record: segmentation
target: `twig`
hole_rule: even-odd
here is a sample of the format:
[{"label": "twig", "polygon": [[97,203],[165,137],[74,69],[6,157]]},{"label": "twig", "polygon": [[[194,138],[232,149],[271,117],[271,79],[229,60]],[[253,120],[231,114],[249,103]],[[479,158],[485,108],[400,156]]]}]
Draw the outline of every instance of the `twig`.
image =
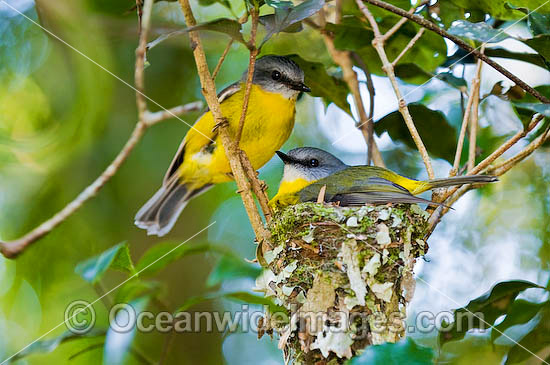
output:
[{"label": "twig", "polygon": [[258,202],[267,222],[271,221],[272,213],[271,209],[269,205],[269,200],[266,193],[267,187],[264,181],[257,179],[257,171],[253,167],[250,161],[243,150],[240,150],[241,158],[241,162],[248,178],[251,184],[252,189],[258,200]]},{"label": "twig", "polygon": [[[270,233],[264,226],[253,197],[251,190],[251,184],[243,167],[237,145],[229,133],[227,120],[223,117],[218,99],[214,82],[209,71],[203,47],[198,32],[190,30],[189,35],[191,41],[191,45],[201,84],[203,94],[212,113],[218,127],[219,135],[240,194],[256,237],[260,244],[264,244],[269,246]],[[193,14],[188,0],[179,0],[185,19],[187,26],[191,27],[196,25],[196,21]]]},{"label": "twig", "polygon": [[420,38],[423,34],[425,30],[425,28],[420,28],[420,29],[417,33],[409,42],[406,46],[396,58],[392,62],[392,67],[395,67],[396,65],[399,61],[414,45]]},{"label": "twig", "polygon": [[[353,63],[351,59],[350,52],[336,49],[332,36],[323,30],[322,34],[326,47],[335,63],[339,65],[342,69],[343,74],[343,78],[351,92],[359,115],[359,120],[355,125],[362,133],[368,148],[367,163],[370,163],[370,156],[375,165],[383,167],[385,166],[381,155],[373,136],[373,125],[372,116],[369,118],[366,113],[363,101],[361,95],[357,75],[353,69]],[[320,15],[321,21],[325,23],[324,14],[321,9]]]},{"label": "twig", "polygon": [[[481,71],[483,63],[479,58],[477,64],[477,68],[475,78],[477,81],[474,89],[473,87],[471,98],[473,99],[472,108],[469,125],[470,125],[469,144],[468,167],[467,171],[469,172],[473,170],[475,163],[476,149],[477,131],[479,115],[480,90],[481,78]],[[481,51],[483,54],[485,46],[481,46]]]},{"label": "twig", "polygon": [[146,0],[143,9],[141,19],[142,21],[139,45],[136,51],[136,63],[135,80],[137,93],[136,98],[139,119],[130,137],[122,149],[112,162],[95,181],[84,190],[72,201],[63,208],[63,209],[31,231],[20,238],[9,242],[0,242],[0,250],[3,255],[8,258],[15,258],[33,243],[47,234],[73,214],[86,202],[96,195],[101,188],[114,176],[144,134],[148,126],[145,117],[147,113],[147,107],[145,99],[143,95],[144,81],[143,73],[147,32],[148,32],[153,0]]},{"label": "twig", "polygon": [[363,4],[361,0],[356,0],[357,5],[370,23],[374,33],[374,38],[372,42],[373,46],[377,52],[383,65],[382,68],[387,75],[391,83],[398,101],[398,108],[405,122],[421,156],[426,168],[428,176],[431,180],[435,176],[429,155],[416,128],[404,99],[399,88],[393,67],[386,54],[384,47],[383,35],[381,33],[374,17],[367,7]]},{"label": "twig", "polygon": [[460,165],[461,156],[464,144],[465,137],[467,128],[474,99],[474,92],[473,92],[479,83],[479,81],[475,76],[472,82],[472,90],[469,97],[467,105],[463,115],[463,119],[459,136],[457,144],[453,166],[448,176],[456,176]]},{"label": "twig", "polygon": [[187,104],[174,107],[169,109],[163,110],[156,112],[146,112],[144,116],[144,120],[148,127],[156,124],[167,119],[168,119],[185,114],[202,110],[203,108],[203,101],[196,101]]},{"label": "twig", "polygon": [[[409,19],[425,28],[438,34],[450,40],[477,58],[482,60],[489,65],[519,86],[524,90],[539,100],[544,103],[550,103],[550,99],[547,98],[506,69],[501,66],[487,56],[480,52],[458,37],[454,36],[430,21],[420,16],[408,12],[395,6],[379,0],[363,0],[368,3],[387,10],[401,16]],[[356,0],[359,6],[364,5],[361,0]]]},{"label": "twig", "polygon": [[[366,77],[366,83],[367,89],[369,93],[369,114],[367,120],[372,121],[374,117],[375,103],[375,90],[371,72],[367,65],[363,60],[356,52],[352,52],[353,56],[355,60],[359,66],[364,72]],[[370,164],[373,159],[373,152],[368,143],[367,142],[368,148],[367,161],[367,165]],[[365,131],[367,136],[372,136],[374,139],[374,130],[370,131],[368,129]],[[382,164],[378,164],[377,166],[385,167],[381,156],[378,150],[378,158]],[[367,127],[374,129],[374,123],[367,123]]]},{"label": "twig", "polygon": [[[504,153],[514,145],[521,139],[526,136],[529,132],[533,130],[544,117],[544,116],[540,114],[536,114],[532,119],[528,126],[521,131],[517,133],[504,143],[492,153],[471,170],[467,175],[473,175],[478,174],[486,169],[493,162]],[[441,196],[439,202],[442,202],[459,189],[457,186],[450,188],[449,187],[448,191]]]},{"label": "twig", "polygon": [[259,14],[257,10],[253,6],[250,10],[252,20],[251,37],[248,46],[250,50],[249,60],[249,64],[242,109],[241,115],[238,126],[237,132],[235,137],[235,141],[238,148],[242,134],[247,113],[251,89],[254,72],[256,57],[258,54],[258,49],[256,46],[256,36],[259,19]]},{"label": "twig", "polygon": [[228,53],[234,41],[233,38],[231,38],[228,43],[222,54],[219,59],[217,64],[212,74],[212,78],[215,80]]},{"label": "twig", "polygon": [[[398,22],[383,35],[383,41],[385,42],[390,38],[406,23],[408,19],[406,17],[402,17]],[[420,7],[430,2],[428,1],[430,0],[426,1],[422,1],[420,2],[409,10],[409,13],[412,14]]]},{"label": "twig", "polygon": [[522,150],[514,156],[499,164],[495,166],[490,167],[487,171],[492,174],[499,176],[503,174],[509,170],[530,155],[541,146],[545,142],[550,139],[550,126],[539,136],[535,139]]}]

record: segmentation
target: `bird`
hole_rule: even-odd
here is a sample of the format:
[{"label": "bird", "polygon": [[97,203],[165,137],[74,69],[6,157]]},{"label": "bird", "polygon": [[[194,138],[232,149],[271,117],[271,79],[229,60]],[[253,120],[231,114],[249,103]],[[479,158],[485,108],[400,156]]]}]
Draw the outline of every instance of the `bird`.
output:
[{"label": "bird", "polygon": [[340,206],[359,206],[367,204],[406,203],[426,203],[430,205],[442,205],[442,204],[415,196],[428,190],[450,186],[477,183],[487,183],[498,181],[498,177],[487,175],[460,176],[422,181],[411,179],[384,168],[364,165],[356,166],[349,166],[327,151],[312,147],[302,147],[291,150],[286,154],[280,151],[275,152],[284,163],[283,176],[277,194],[268,202],[272,208],[277,209],[303,202],[314,202],[318,200],[321,189],[325,186],[324,202],[339,203]]},{"label": "bird", "polygon": [[[207,110],[195,123],[187,133],[180,145],[174,158],[166,173],[161,187],[143,206],[135,215],[135,224],[140,228],[147,230],[148,235],[164,236],[170,231],[188,202],[217,184],[232,181],[231,169],[219,136],[217,125],[211,112]],[[254,169],[258,169],[268,162],[289,137],[294,126],[296,101],[299,93],[312,91],[304,82],[304,72],[295,62],[286,57],[275,55],[266,55],[256,60],[249,99],[248,109],[239,145],[240,149],[245,151]],[[230,136],[236,136],[242,111],[247,75],[245,70],[240,80],[229,86],[219,93],[218,98],[223,116],[227,119]]]}]

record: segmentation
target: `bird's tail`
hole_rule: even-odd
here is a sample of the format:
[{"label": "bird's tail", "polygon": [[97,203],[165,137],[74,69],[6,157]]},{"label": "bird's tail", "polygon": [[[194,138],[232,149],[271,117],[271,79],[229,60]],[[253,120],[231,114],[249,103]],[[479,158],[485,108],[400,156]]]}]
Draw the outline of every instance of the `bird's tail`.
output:
[{"label": "bird's tail", "polygon": [[459,185],[479,183],[488,183],[498,181],[498,177],[490,175],[473,175],[469,176],[458,176],[446,178],[442,178],[430,180],[425,182],[420,188],[415,191],[410,193],[416,194],[415,195],[424,191],[432,189],[452,186]]},{"label": "bird's tail", "polygon": [[142,208],[137,213],[135,217],[135,224],[140,228],[147,230],[148,235],[156,235],[160,237],[165,235],[171,230],[182,211],[190,200],[209,189],[212,185],[207,185],[197,189],[191,189],[185,184],[181,182],[177,176],[175,176],[164,184]]}]

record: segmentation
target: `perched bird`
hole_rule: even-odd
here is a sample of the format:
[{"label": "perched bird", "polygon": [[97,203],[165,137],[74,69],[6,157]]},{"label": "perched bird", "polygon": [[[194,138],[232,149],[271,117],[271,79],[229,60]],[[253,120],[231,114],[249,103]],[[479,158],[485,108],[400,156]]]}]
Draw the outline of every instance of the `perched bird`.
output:
[{"label": "perched bird", "polygon": [[[147,230],[148,234],[162,236],[169,232],[189,200],[203,193],[215,184],[233,180],[230,167],[220,140],[212,113],[208,111],[201,116],[187,133],[180,146],[166,174],[161,188],[138,212],[135,217],[135,224],[139,227]],[[253,167],[257,169],[266,164],[289,137],[294,125],[296,99],[300,92],[311,91],[304,83],[304,73],[294,61],[282,56],[268,55],[256,60],[247,113],[239,145],[247,154]],[[227,119],[230,134],[236,135],[243,107],[247,71],[240,80],[225,89],[218,95],[223,116]]]},{"label": "perched bird", "polygon": [[497,181],[497,177],[486,175],[460,176],[422,181],[413,180],[395,173],[387,169],[373,166],[349,166],[331,154],[321,149],[309,147],[303,147],[291,150],[286,154],[277,150],[278,156],[284,161],[284,173],[277,193],[269,203],[274,208],[295,204],[299,202],[317,201],[321,187],[326,186],[324,197],[324,202],[338,202],[343,206],[354,206],[368,204],[407,203],[426,203],[434,205],[442,204],[414,196],[431,189],[473,183],[487,183]]}]

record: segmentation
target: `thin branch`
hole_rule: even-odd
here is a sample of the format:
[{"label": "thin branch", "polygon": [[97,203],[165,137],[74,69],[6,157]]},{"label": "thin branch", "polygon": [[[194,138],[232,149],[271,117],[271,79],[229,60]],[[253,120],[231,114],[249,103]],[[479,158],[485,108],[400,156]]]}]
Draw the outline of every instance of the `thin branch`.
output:
[{"label": "thin branch", "polygon": [[[406,17],[402,17],[398,22],[383,35],[383,41],[385,42],[390,38],[406,23],[408,19]],[[409,13],[412,14],[420,7],[430,2],[427,0],[426,1],[422,1],[420,2],[409,10]]]},{"label": "thin branch", "polygon": [[499,176],[503,174],[532,154],[536,150],[543,144],[550,139],[550,127],[548,127],[542,134],[535,139],[522,150],[514,156],[499,164],[495,166],[490,167],[487,171],[495,175]]},{"label": "thin branch", "polygon": [[[521,139],[534,129],[538,124],[544,117],[544,116],[540,114],[535,114],[532,119],[528,126],[521,131],[517,133],[504,143],[492,153],[471,170],[467,175],[473,175],[478,174],[486,169],[493,162],[499,157],[513,146]],[[442,202],[459,189],[457,186],[450,188],[449,187],[448,191],[440,196],[439,202]]]},{"label": "thin branch", "polygon": [[256,46],[256,37],[259,20],[259,14],[257,10],[253,6],[250,10],[252,20],[251,37],[248,46],[250,50],[248,71],[243,102],[242,110],[235,139],[237,146],[239,145],[247,113],[251,89],[255,66],[256,58],[259,52]]},{"label": "thin branch", "polygon": [[148,127],[159,123],[159,122],[185,114],[202,110],[204,102],[200,101],[196,101],[187,104],[178,106],[168,109],[155,112],[145,112],[144,120]]},{"label": "thin branch", "polygon": [[[336,49],[333,38],[329,33],[322,31],[321,33],[328,51],[335,63],[341,67],[343,74],[343,78],[351,92],[354,100],[359,117],[359,121],[356,123],[356,127],[360,130],[367,144],[368,153],[367,158],[367,163],[370,163],[370,156],[376,166],[384,167],[385,165],[373,135],[373,124],[372,117],[367,116],[361,95],[357,75],[353,69],[353,61],[352,63],[350,52]],[[324,12],[320,10],[320,17],[322,24],[326,23],[324,16]],[[375,97],[373,92],[371,97]]]},{"label": "thin branch", "polygon": [[[519,86],[528,93],[544,103],[550,103],[550,100],[516,76],[484,54],[480,52],[458,37],[454,36],[430,21],[418,15],[409,13],[409,12],[387,3],[379,0],[363,0],[363,1],[387,10],[396,14],[409,19],[425,28],[438,34],[450,40],[477,58],[482,60],[489,65]],[[362,0],[357,0],[356,0],[356,1],[361,9]]]},{"label": "thin branch", "polygon": [[392,62],[392,67],[395,67],[396,65],[399,61],[414,45],[421,37],[423,34],[425,30],[425,28],[420,28],[416,35],[412,38],[406,46],[396,58]]},{"label": "thin branch", "polygon": [[143,92],[144,88],[144,68],[146,48],[146,39],[149,26],[153,0],[146,0],[144,4],[141,16],[141,29],[138,49],[136,51],[136,69],[135,73],[136,95],[136,99],[139,119],[130,137],[122,149],[112,162],[95,181],[84,190],[72,201],[56,214],[22,237],[13,241],[5,242],[0,242],[0,250],[3,255],[8,258],[15,258],[33,243],[47,234],[73,214],[86,202],[95,196],[102,187],[115,175],[129,155],[143,136],[148,126],[145,117],[147,114],[147,106]]},{"label": "thin branch", "polygon": [[[476,149],[477,131],[479,115],[480,90],[481,78],[481,71],[483,62],[478,58],[475,78],[477,81],[474,89],[473,87],[471,98],[473,99],[472,110],[469,123],[470,127],[469,142],[469,153],[468,157],[467,170],[469,172],[473,170],[475,163]],[[485,47],[481,46],[481,52],[483,53]]]},{"label": "thin branch", "polygon": [[460,165],[461,156],[464,144],[465,137],[467,128],[474,99],[474,94],[473,90],[479,85],[479,81],[475,76],[472,82],[472,90],[465,110],[457,144],[453,166],[448,176],[456,176]]},{"label": "thin branch", "polygon": [[[369,111],[368,120],[373,121],[374,116],[375,104],[375,89],[372,77],[370,70],[366,64],[360,56],[356,52],[352,52],[353,56],[355,60],[359,66],[364,72],[366,77],[366,83],[367,89],[369,93]],[[371,148],[368,148],[367,165],[373,160]],[[374,138],[374,131],[371,132],[367,130],[366,131],[367,136],[372,135]],[[366,126],[373,128],[373,123],[369,124]],[[380,154],[379,158],[383,164],[383,162]],[[382,164],[377,166],[383,166]],[[378,150],[378,154],[380,153]]]},{"label": "thin branch", "polygon": [[[257,239],[262,244],[269,245],[270,232],[263,225],[262,220],[255,203],[251,190],[251,184],[243,167],[237,145],[230,135],[227,120],[223,117],[216,91],[215,85],[210,73],[201,41],[197,31],[190,31],[189,36],[191,41],[191,45],[201,84],[203,94],[212,113],[218,128],[220,138],[227,158],[229,163],[241,197]],[[180,5],[184,14],[185,20],[188,27],[196,26],[196,22],[188,0],[179,0]]]},{"label": "thin branch", "polygon": [[231,38],[228,43],[222,54],[219,59],[217,64],[212,74],[212,78],[215,80],[227,55],[234,41],[233,38]]},{"label": "thin branch", "polygon": [[393,67],[386,54],[384,47],[383,37],[381,33],[374,17],[367,7],[363,4],[361,0],[356,0],[356,3],[371,25],[375,36],[372,42],[373,46],[377,52],[383,65],[382,68],[387,75],[391,83],[398,102],[398,108],[405,122],[421,156],[426,168],[428,176],[431,180],[435,177],[430,158],[427,151],[417,130],[404,99],[399,88]]}]

